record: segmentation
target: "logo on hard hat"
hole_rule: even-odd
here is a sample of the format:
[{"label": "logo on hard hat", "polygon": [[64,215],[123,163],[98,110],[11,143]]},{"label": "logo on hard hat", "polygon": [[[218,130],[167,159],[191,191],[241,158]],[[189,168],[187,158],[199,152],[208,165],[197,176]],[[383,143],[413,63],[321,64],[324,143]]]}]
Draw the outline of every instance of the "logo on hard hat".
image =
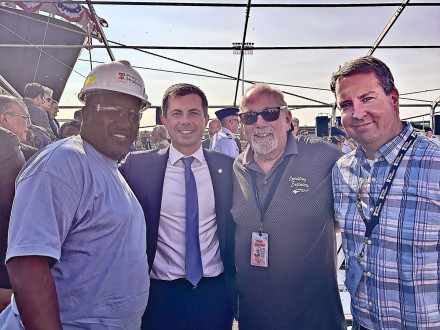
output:
[{"label": "logo on hard hat", "polygon": [[119,72],[119,80],[126,82],[129,82],[134,84],[142,88],[142,85],[138,82],[136,77],[127,73]]},{"label": "logo on hard hat", "polygon": [[87,78],[84,84],[84,86],[89,85],[87,84],[94,83],[96,80],[96,76],[91,76]]}]

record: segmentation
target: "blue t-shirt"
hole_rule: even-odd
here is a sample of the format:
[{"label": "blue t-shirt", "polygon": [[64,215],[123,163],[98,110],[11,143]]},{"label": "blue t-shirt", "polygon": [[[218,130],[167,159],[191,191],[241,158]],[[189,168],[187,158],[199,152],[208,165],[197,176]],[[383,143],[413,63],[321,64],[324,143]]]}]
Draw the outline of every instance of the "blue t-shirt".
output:
[{"label": "blue t-shirt", "polygon": [[[19,256],[38,255],[47,256],[55,263],[51,270],[56,285],[61,321],[64,329],[86,328],[91,329],[139,329],[148,298],[149,281],[146,251],[146,228],[142,210],[136,198],[116,167],[116,162],[104,156],[79,137],[73,137],[55,143],[37,154],[31,163],[26,165],[17,179],[16,196],[11,217],[7,260]],[[0,317],[0,324],[5,329],[21,328],[17,308],[13,299],[12,305]]]}]

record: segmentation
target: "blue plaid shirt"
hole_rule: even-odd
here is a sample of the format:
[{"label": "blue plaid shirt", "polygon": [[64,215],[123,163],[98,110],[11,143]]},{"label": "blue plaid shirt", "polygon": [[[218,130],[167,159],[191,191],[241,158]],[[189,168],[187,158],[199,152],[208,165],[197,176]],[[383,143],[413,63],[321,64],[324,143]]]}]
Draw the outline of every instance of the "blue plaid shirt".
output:
[{"label": "blue plaid shirt", "polygon": [[[385,202],[379,222],[365,246],[364,256],[361,260],[361,266],[364,272],[351,306],[353,318],[356,322],[369,329],[440,329],[440,286],[440,143],[418,135],[415,142],[408,150],[400,165]],[[374,164],[370,165],[360,147],[338,160],[333,170],[333,186],[335,198],[335,216],[341,227],[345,257],[358,256],[362,249],[365,233],[365,225],[356,206],[357,197],[359,194],[364,215],[369,218],[382,188],[394,160],[407,138],[415,130],[409,124],[399,135],[376,152]]]}]

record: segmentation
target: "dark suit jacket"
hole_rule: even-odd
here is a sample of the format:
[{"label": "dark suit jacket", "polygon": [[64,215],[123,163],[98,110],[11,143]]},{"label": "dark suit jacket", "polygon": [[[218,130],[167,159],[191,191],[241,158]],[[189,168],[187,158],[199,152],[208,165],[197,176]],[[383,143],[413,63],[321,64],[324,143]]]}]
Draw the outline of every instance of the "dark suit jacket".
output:
[{"label": "dark suit jacket", "polygon": [[15,190],[15,180],[19,172],[26,162],[20,148],[19,138],[12,132],[0,126],[0,209],[0,288],[11,288],[8,275],[4,261],[6,256],[9,221]]},{"label": "dark suit jacket", "polygon": [[[164,179],[169,153],[169,148],[165,149],[134,152],[129,154],[119,169],[138,199],[144,211],[147,227],[147,250],[148,262],[150,271],[153,264],[157,248],[158,232]],[[208,165],[212,181],[214,193],[217,227],[221,257],[224,265],[225,273],[232,309],[236,315],[235,273],[234,252],[235,225],[230,212],[232,205],[232,166],[234,159],[226,155],[216,152],[211,152],[204,149],[203,151]],[[184,190],[184,181],[181,186]]]}]

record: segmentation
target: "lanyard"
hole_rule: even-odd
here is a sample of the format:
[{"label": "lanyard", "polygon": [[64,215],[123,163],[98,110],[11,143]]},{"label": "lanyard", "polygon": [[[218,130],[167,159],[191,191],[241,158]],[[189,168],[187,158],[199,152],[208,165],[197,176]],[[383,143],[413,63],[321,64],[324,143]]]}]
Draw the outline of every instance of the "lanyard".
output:
[{"label": "lanyard", "polygon": [[287,165],[288,161],[290,158],[289,156],[285,156],[283,160],[276,170],[276,173],[268,194],[264,203],[263,207],[261,206],[258,193],[256,181],[256,174],[252,169],[250,172],[252,183],[253,191],[257,206],[260,211],[261,215],[261,223],[259,231],[261,237],[261,235],[263,230],[262,225],[264,220],[265,214],[271,203],[273,196]]},{"label": "lanyard", "polygon": [[370,219],[366,218],[363,213],[362,208],[360,196],[360,190],[358,193],[358,197],[356,205],[359,213],[366,226],[365,238],[362,250],[358,257],[362,258],[366,242],[367,242],[369,237],[371,237],[373,229],[378,225],[380,216],[383,209],[383,206],[397,172],[397,170],[404,156],[409,148],[414,142],[416,139],[417,135],[414,130],[407,139],[396,157],[386,178],[385,182],[379,195],[378,199],[373,208],[373,212]]}]

